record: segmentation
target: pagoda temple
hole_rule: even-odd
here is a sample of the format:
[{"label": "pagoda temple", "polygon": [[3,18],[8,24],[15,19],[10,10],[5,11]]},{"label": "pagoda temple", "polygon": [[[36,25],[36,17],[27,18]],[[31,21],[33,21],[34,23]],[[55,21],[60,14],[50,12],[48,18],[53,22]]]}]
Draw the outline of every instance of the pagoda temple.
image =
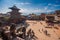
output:
[{"label": "pagoda temple", "polygon": [[21,13],[18,11],[21,9],[18,8],[14,5],[15,6],[8,8],[12,10],[10,13],[9,11],[10,15],[10,22],[14,23],[18,23],[21,19]]}]

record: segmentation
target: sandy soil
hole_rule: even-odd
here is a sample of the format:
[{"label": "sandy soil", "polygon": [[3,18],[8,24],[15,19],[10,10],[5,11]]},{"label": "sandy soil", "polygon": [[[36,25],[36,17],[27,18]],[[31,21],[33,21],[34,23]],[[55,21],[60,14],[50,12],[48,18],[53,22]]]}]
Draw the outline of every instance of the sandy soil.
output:
[{"label": "sandy soil", "polygon": [[[31,28],[34,32],[37,38],[38,36],[38,39],[36,40],[60,40],[60,27],[59,27],[56,25],[54,26],[58,28],[58,29],[55,28],[51,26],[53,28],[44,28],[49,26],[47,24],[45,21],[34,21],[30,20],[29,22],[29,20],[25,21],[29,24],[29,28],[28,26],[27,31]],[[44,31],[47,30],[47,33],[50,35],[45,35]]]},{"label": "sandy soil", "polygon": [[[32,20],[27,20],[26,22],[29,24],[29,27],[27,28],[27,32],[29,29],[32,29],[34,31],[36,37],[38,38],[37,40],[60,40],[60,26],[56,25],[53,27],[53,26],[48,26],[53,28],[45,28],[45,27],[48,27],[47,23],[45,21],[32,21]],[[47,35],[44,33],[45,30],[47,30],[47,32],[49,35]],[[57,28],[54,28],[54,27],[57,27]],[[57,29],[58,28],[58,29]],[[1,39],[0,40],[1,40]]]}]

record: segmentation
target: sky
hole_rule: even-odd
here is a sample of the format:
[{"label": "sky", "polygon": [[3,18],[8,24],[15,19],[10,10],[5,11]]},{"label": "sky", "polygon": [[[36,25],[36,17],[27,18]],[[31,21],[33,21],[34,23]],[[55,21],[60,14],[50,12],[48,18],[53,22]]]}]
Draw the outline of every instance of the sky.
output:
[{"label": "sky", "polygon": [[18,12],[22,12],[24,14],[37,13],[35,14],[42,13],[52,12],[56,10],[60,10],[60,0],[0,0],[0,13],[6,13],[12,10],[9,9],[9,7],[13,7],[11,6],[15,5],[20,9],[22,9]]}]

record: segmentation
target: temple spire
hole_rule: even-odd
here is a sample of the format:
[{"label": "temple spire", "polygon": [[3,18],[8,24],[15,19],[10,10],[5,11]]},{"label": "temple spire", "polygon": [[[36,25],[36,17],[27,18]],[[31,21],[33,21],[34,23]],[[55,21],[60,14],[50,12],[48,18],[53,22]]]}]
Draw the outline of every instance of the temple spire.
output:
[{"label": "temple spire", "polygon": [[18,8],[14,5],[14,6],[9,8],[9,9],[14,10],[21,10]]}]

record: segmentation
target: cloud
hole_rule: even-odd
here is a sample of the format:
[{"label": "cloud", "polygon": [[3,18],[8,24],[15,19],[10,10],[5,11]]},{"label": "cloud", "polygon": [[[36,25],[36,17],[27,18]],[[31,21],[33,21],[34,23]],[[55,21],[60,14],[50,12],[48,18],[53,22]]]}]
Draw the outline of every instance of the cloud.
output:
[{"label": "cloud", "polygon": [[20,12],[28,14],[33,13],[42,13],[51,12],[55,10],[46,9],[48,10],[42,9],[21,9]]},{"label": "cloud", "polygon": [[31,4],[26,2],[26,3],[21,2],[23,3],[20,3],[18,4],[25,5]]},{"label": "cloud", "polygon": [[45,12],[53,12],[55,10],[48,10]]},{"label": "cloud", "polygon": [[27,13],[28,13],[28,14],[32,12],[32,9],[28,9],[24,8],[25,9],[21,8],[22,9],[18,12]]},{"label": "cloud", "polygon": [[34,12],[43,12],[39,9],[35,10],[32,11]]},{"label": "cloud", "polygon": [[[22,9],[18,12],[22,12],[20,13],[25,14],[37,13],[45,13],[54,11],[55,10],[46,9],[48,10],[42,9],[33,9],[21,8]],[[4,9],[2,13],[5,13],[11,11],[7,9],[7,11],[5,8],[5,11]],[[1,12],[1,11],[0,10],[0,12]]]},{"label": "cloud", "polygon": [[27,14],[32,13],[44,12],[40,9],[21,9],[20,12],[25,13],[29,13]]},{"label": "cloud", "polygon": [[47,10],[48,8],[48,6],[44,7],[44,10]]},{"label": "cloud", "polygon": [[60,6],[60,5],[54,5],[55,7]]},{"label": "cloud", "polygon": [[48,3],[48,6],[53,5],[50,3]]},{"label": "cloud", "polygon": [[60,5],[56,4],[47,3],[49,4],[46,6],[56,6],[54,7],[60,6]]},{"label": "cloud", "polygon": [[49,10],[51,9],[44,10],[41,9],[37,10],[32,11],[34,12],[42,13],[51,12],[55,10]]},{"label": "cloud", "polygon": [[26,2],[22,2],[20,3],[16,3],[14,4],[24,5],[28,5],[32,3]]}]

